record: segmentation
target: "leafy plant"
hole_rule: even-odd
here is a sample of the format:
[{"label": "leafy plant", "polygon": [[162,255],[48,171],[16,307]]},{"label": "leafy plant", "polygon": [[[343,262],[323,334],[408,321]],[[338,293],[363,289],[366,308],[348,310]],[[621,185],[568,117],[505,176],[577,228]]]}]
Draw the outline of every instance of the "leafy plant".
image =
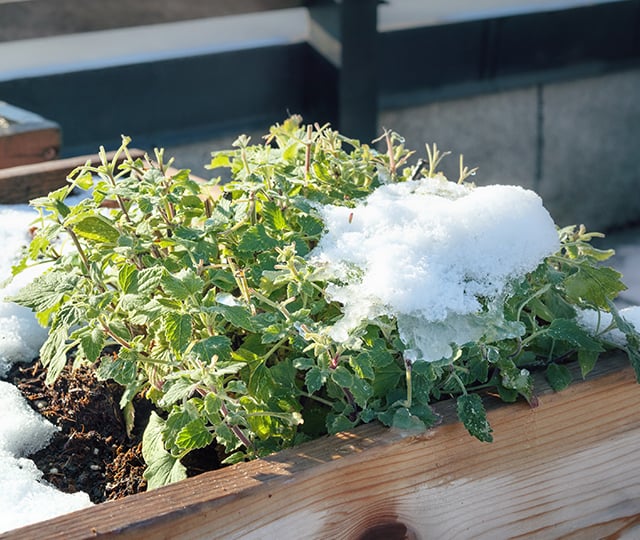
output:
[{"label": "leafy plant", "polygon": [[[73,363],[93,365],[100,379],[113,379],[124,387],[121,404],[130,427],[133,422],[133,398],[142,394],[156,405],[142,440],[150,488],[185,477],[181,459],[192,450],[214,444],[224,446],[228,463],[260,456],[326,433],[335,433],[374,420],[403,429],[425,429],[439,420],[430,405],[436,400],[456,396],[458,415],[472,435],[485,442],[493,439],[478,389],[494,388],[505,401],[535,398],[530,369],[545,368],[551,385],[559,390],[571,381],[563,361],[576,355],[585,376],[610,344],[600,336],[593,336],[576,323],[576,309],[589,308],[610,312],[612,299],[624,288],[618,273],[599,264],[611,255],[589,244],[592,234],[574,226],[560,230],[561,250],[513,285],[503,307],[505,321],[523,326],[523,336],[497,340],[485,339],[455,347],[453,356],[436,362],[407,361],[394,317],[384,316],[366,320],[344,342],[330,338],[329,327],[342,316],[342,306],[325,293],[333,278],[307,257],[325,232],[319,205],[352,206],[382,184],[436,175],[441,152],[428,146],[428,160],[409,166],[410,153],[396,134],[386,131],[382,138],[387,147],[384,152],[345,137],[327,126],[303,126],[297,116],[271,128],[264,144],[252,145],[245,135],[237,139],[232,150],[213,153],[210,168],[229,168],[232,181],[199,183],[190,178],[189,171],[173,171],[158,150],[153,161],[131,158],[127,138],[111,162],[101,148],[102,165],[80,167],[69,176],[69,185],[31,202],[39,213],[35,235],[16,271],[29,265],[47,263],[50,267],[12,300],[36,311],[39,322],[49,327],[49,336],[40,353],[48,372],[47,382],[55,381],[73,351]],[[72,206],[67,199],[74,190],[87,190],[87,197]],[[637,341],[629,340],[629,354],[638,366]],[[460,160],[460,182],[474,174]],[[628,336],[638,336],[620,319]]]}]

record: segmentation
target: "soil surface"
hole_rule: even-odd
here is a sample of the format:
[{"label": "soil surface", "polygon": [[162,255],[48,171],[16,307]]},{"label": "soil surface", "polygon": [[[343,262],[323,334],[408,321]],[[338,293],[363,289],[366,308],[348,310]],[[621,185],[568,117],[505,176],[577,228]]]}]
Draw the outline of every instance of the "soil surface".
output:
[{"label": "soil surface", "polygon": [[[150,404],[142,398],[134,402],[137,416],[132,434],[127,434],[119,402],[122,391],[120,386],[110,381],[102,382],[97,380],[92,371],[86,368],[71,370],[68,366],[52,387],[45,384],[46,373],[39,361],[29,366],[16,364],[8,375],[7,380],[19,388],[32,407],[60,429],[54,436],[48,446],[30,457],[44,474],[44,479],[63,492],[85,491],[94,503],[117,499],[146,490],[146,482],[143,477],[145,465],[141,454],[141,439],[151,408]],[[183,462],[190,476],[220,467],[217,449],[211,448],[189,454]]]}]

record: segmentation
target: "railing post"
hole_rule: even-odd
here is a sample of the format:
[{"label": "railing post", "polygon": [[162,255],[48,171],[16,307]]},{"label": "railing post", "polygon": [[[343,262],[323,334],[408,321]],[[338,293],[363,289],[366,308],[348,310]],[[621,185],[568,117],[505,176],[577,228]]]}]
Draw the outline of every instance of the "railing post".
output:
[{"label": "railing post", "polygon": [[[310,110],[323,115],[347,136],[369,142],[376,137],[378,109],[377,50],[377,10],[378,0],[332,0],[309,2],[310,26],[310,43],[315,52],[314,60],[308,68],[306,83],[308,87],[307,96]],[[317,118],[320,122],[325,118]]]}]

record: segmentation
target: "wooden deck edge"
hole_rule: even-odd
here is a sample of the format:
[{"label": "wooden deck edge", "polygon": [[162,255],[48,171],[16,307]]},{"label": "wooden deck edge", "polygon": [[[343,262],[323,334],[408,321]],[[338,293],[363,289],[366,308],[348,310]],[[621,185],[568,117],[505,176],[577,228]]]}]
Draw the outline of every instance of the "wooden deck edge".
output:
[{"label": "wooden deck edge", "polygon": [[637,526],[640,509],[640,471],[636,465],[640,455],[640,388],[625,356],[616,353],[600,360],[597,373],[559,393],[552,393],[540,377],[535,380],[540,405],[534,409],[523,403],[497,406],[490,402],[489,418],[494,429],[495,443],[488,444],[472,439],[455,419],[451,402],[436,405],[445,418],[443,424],[423,434],[402,433],[373,424],[296,447],[263,459],[204,474],[157,490],[106,503],[0,535],[0,539],[47,538],[73,540],[110,537],[143,539],[250,538],[371,538],[374,530],[401,531],[408,538],[472,538],[525,537],[538,538],[589,537],[589,530],[603,537]]},{"label": "wooden deck edge", "polygon": [[[96,154],[87,155],[5,168],[0,168],[0,201],[4,204],[23,204],[36,197],[43,196],[65,185],[67,176],[76,168],[84,165],[88,162],[94,165],[100,164],[100,157]],[[144,156],[145,152],[138,149],[130,149],[130,155],[135,158]],[[108,152],[107,156],[109,160],[113,159],[115,152]]]}]

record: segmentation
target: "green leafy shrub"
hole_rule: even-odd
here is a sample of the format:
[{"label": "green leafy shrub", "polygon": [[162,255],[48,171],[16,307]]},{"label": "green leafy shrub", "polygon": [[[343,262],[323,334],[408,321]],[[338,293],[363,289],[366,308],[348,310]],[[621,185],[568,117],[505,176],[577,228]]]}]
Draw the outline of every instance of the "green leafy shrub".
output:
[{"label": "green leafy shrub", "polygon": [[[75,364],[92,364],[99,378],[115,380],[125,388],[121,404],[130,425],[133,420],[133,397],[143,395],[156,405],[142,440],[149,484],[153,488],[186,476],[180,460],[190,451],[213,444],[223,445],[229,462],[261,456],[302,441],[376,420],[403,429],[426,429],[438,420],[430,405],[437,399],[457,396],[458,414],[471,434],[485,442],[493,439],[477,389],[494,388],[505,401],[535,398],[530,369],[544,367],[553,387],[560,390],[571,380],[563,361],[575,355],[585,375],[592,369],[599,355],[611,346],[604,333],[594,336],[576,323],[576,309],[615,310],[611,301],[624,287],[617,272],[599,264],[611,254],[593,248],[583,228],[570,227],[559,231],[560,250],[510,286],[495,324],[519,329],[454,346],[452,356],[436,361],[408,361],[393,315],[366,318],[341,342],[333,338],[329,329],[343,314],[343,306],[326,295],[328,285],[339,281],[309,257],[325,232],[321,205],[353,206],[384,183],[403,182],[426,176],[442,178],[436,167],[443,154],[428,146],[428,160],[409,167],[410,153],[396,134],[385,133],[386,153],[347,138],[326,126],[302,126],[299,118],[291,118],[271,129],[264,144],[252,145],[244,135],[235,142],[233,150],[214,153],[210,168],[229,168],[232,181],[199,183],[191,179],[188,171],[170,171],[160,151],[153,162],[129,157],[126,138],[117,155],[126,158],[118,167],[102,153],[102,165],[81,167],[69,176],[69,185],[31,203],[40,213],[37,230],[19,268],[47,262],[50,267],[12,300],[33,309],[51,332],[40,353],[51,383],[72,355]],[[618,319],[629,338],[626,350],[638,368],[637,333]],[[72,190],[91,190],[79,204],[67,204]],[[460,183],[471,173],[461,162]]]}]

